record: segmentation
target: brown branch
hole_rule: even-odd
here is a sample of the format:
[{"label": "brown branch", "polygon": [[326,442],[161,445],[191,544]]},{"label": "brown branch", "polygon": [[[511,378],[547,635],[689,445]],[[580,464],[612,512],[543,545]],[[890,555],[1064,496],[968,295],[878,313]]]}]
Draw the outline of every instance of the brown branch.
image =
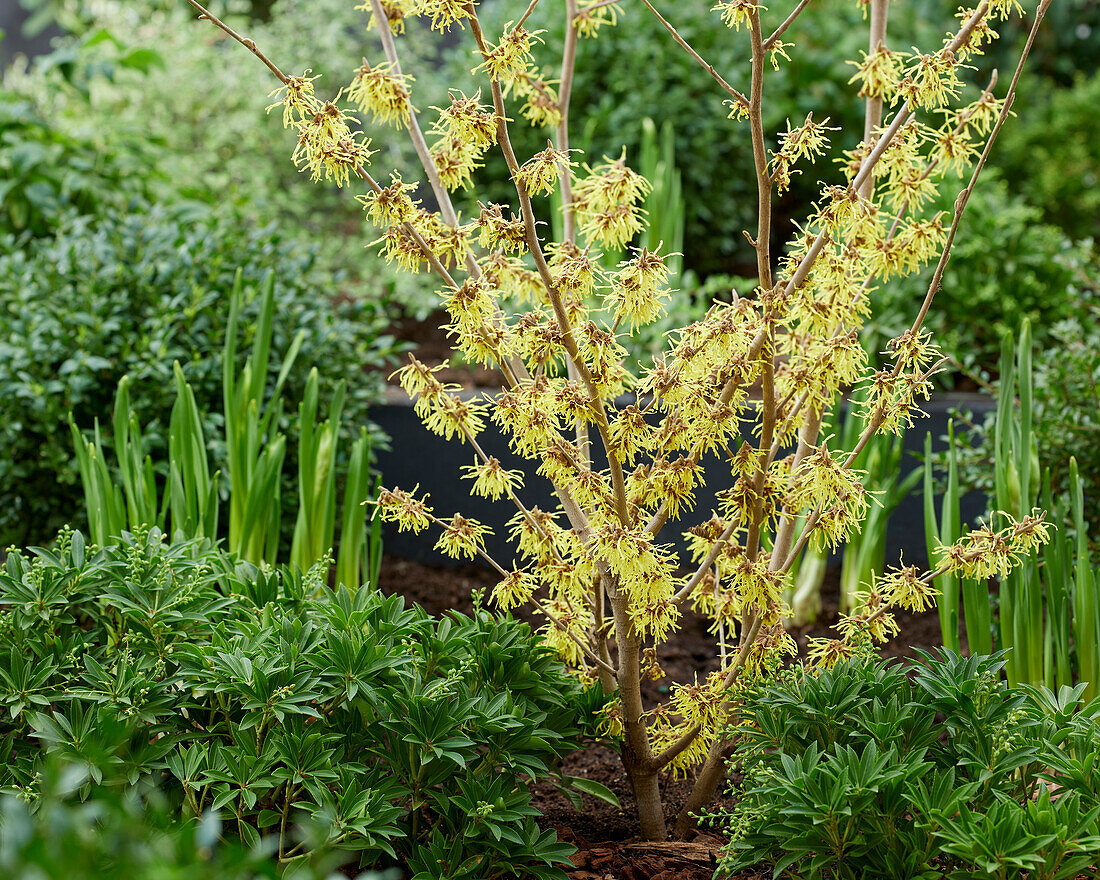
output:
[{"label": "brown branch", "polygon": [[799,4],[783,23],[763,42],[763,48],[765,52],[770,51],[785,32],[809,4],[812,0],[800,0]]},{"label": "brown branch", "polygon": [[656,9],[648,0],[641,0],[666,29],[677,43],[705,70],[726,92],[732,96],[735,102],[747,109],[749,105],[749,99],[731,85],[716,71],[714,67],[703,59],[677,31]]}]

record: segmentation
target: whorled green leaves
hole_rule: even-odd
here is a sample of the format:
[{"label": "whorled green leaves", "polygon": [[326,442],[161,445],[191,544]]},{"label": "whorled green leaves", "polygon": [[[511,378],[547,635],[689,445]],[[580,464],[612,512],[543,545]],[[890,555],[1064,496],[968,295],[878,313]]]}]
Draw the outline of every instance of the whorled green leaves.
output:
[{"label": "whorled green leaves", "polygon": [[[304,859],[313,845],[356,854],[363,867],[403,862],[422,878],[534,876],[559,879],[570,848],[537,827],[526,782],[552,776],[561,757],[581,742],[581,726],[596,703],[520,622],[454,613],[439,621],[369,589],[329,591],[319,568],[262,570],[198,541],[170,544],[155,530],[130,534],[106,549],[86,545],[80,533],[64,533],[55,549],[10,554],[0,574],[0,746],[9,758],[0,770],[0,790],[34,799],[45,763],[56,760],[86,768],[79,795],[158,779],[175,816],[182,821],[218,811],[226,832],[250,846],[270,837],[284,863]],[[312,843],[294,830],[303,825],[314,829]]]}]

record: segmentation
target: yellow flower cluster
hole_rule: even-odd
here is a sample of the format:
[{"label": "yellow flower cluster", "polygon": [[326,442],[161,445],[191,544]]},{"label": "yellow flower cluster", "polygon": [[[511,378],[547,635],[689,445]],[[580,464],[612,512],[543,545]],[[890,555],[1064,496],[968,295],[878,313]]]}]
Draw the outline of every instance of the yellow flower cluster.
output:
[{"label": "yellow flower cluster", "polygon": [[992,577],[1003,578],[1037,547],[1049,541],[1049,527],[1044,521],[1041,513],[1026,516],[1018,521],[1008,514],[1002,512],[997,515],[1005,519],[1009,524],[999,530],[987,525],[972,531],[950,546],[941,546],[939,551],[947,571],[965,578],[984,580]]},{"label": "yellow flower cluster", "polygon": [[308,170],[312,180],[331,180],[341,187],[348,184],[351,175],[368,164],[372,152],[369,148],[369,141],[353,134],[350,126],[353,120],[333,102],[322,102],[316,97],[313,82],[318,77],[310,77],[308,69],[302,77],[289,77],[281,88],[271,93],[280,99],[268,107],[268,111],[280,105],[283,109],[283,125],[297,131],[299,137],[291,159],[300,170]]},{"label": "yellow flower cluster", "polygon": [[346,90],[347,98],[356,105],[361,112],[371,112],[375,121],[396,126],[407,125],[412,111],[408,87],[414,77],[394,73],[394,64],[384,64],[373,67],[365,60],[356,71],[356,75]]},{"label": "yellow flower cluster", "polygon": [[639,205],[651,191],[652,185],[625,164],[625,149],[617,161],[606,158],[594,168],[584,164],[585,175],[575,181],[573,186],[574,206],[580,222],[582,231],[591,241],[606,247],[618,248],[629,242],[642,228],[642,211]]},{"label": "yellow flower cluster", "polygon": [[798,173],[794,166],[799,160],[806,159],[813,163],[817,157],[824,155],[829,145],[826,132],[840,129],[828,126],[828,117],[820,123],[815,123],[810,113],[801,127],[792,129],[788,119],[786,131],[779,135],[779,150],[772,153],[770,172],[778,192],[783,193],[789,188],[792,173]]},{"label": "yellow flower cluster", "polygon": [[711,9],[720,12],[723,22],[729,27],[739,31],[742,25],[748,25],[752,15],[760,10],[768,8],[754,3],[750,0],[723,0]]},{"label": "yellow flower cluster", "polygon": [[614,26],[618,21],[618,16],[622,14],[622,9],[618,3],[606,3],[602,0],[582,0],[577,13],[572,22],[573,26],[581,37],[592,38],[598,36],[600,29],[603,25]]}]

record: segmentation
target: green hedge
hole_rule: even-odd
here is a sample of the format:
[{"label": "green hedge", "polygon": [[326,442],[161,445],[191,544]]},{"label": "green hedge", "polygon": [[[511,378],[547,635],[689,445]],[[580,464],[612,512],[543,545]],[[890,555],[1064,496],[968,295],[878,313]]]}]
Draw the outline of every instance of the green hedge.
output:
[{"label": "green hedge", "polygon": [[[286,386],[286,398],[297,405],[312,365],[322,370],[323,394],[340,378],[349,380],[344,426],[356,435],[381,387],[384,364],[393,340],[382,333],[387,321],[381,304],[344,298],[340,281],[319,270],[313,252],[275,228],[253,229],[231,215],[224,218],[188,207],[153,207],[138,203],[132,210],[91,216],[67,215],[52,239],[0,238],[0,335],[0,545],[41,542],[80,509],[81,492],[68,425],[69,413],[82,428],[90,428],[97,418],[106,429],[119,378],[130,374],[133,405],[143,425],[152,423],[153,458],[159,462],[172,401],[172,363],[179,360],[203,413],[221,413],[221,356],[233,278],[239,269],[253,295],[261,279],[274,272],[278,302],[270,378],[272,385],[294,333],[305,330],[303,346]],[[221,425],[208,415],[206,437],[221,442]],[[242,326],[248,327],[259,305],[255,295],[242,314]],[[246,337],[239,347],[242,363],[251,340]],[[296,460],[290,455],[286,473],[295,474]],[[295,504],[294,492],[287,492],[287,504]]]}]

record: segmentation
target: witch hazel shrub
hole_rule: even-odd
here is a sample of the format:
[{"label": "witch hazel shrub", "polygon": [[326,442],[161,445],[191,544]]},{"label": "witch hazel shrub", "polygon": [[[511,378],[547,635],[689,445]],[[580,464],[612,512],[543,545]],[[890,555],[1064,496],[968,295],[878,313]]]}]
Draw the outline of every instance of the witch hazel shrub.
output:
[{"label": "witch hazel shrub", "polygon": [[[852,84],[866,102],[865,127],[855,148],[838,152],[826,108],[767,132],[762,116],[768,76],[797,52],[799,5],[784,16],[747,0],[721,1],[713,11],[751,62],[741,71],[715,71],[651,2],[556,0],[567,25],[552,67],[541,34],[523,26],[539,1],[520,3],[501,33],[485,31],[476,1],[370,0],[361,5],[371,40],[348,85],[325,98],[312,74],[287,75],[256,44],[191,0],[204,18],[254,53],[278,81],[273,107],[296,137],[292,160],[313,179],[357,190],[384,256],[403,272],[434,273],[456,351],[468,362],[499,368],[506,384],[497,395],[471,398],[413,357],[399,375],[427,429],[470,447],[471,492],[512,505],[513,559],[493,559],[484,547],[488,527],[456,512],[435,512],[419,489],[381,491],[378,514],[403,530],[437,530],[439,551],[457,559],[480,557],[500,573],[493,597],[503,610],[530,603],[546,621],[541,634],[585,679],[598,680],[609,696],[606,731],[619,739],[645,838],[667,835],[659,781],[663,773],[694,776],[694,786],[674,825],[681,836],[712,798],[721,776],[745,686],[770,676],[796,647],[784,628],[789,569],[807,544],[838,546],[859,527],[873,503],[852,463],[872,436],[908,426],[942,360],[924,324],[969,197],[1011,105],[1030,39],[1007,86],[967,84],[968,63],[995,37],[997,24],[1024,11],[1012,0],[988,0],[957,11],[955,28],[939,44],[906,51],[887,45],[887,0],[869,0],[869,48],[853,61]],[[724,106],[684,106],[683,116],[717,112],[750,129],[757,190],[756,229],[746,232],[757,262],[756,290],[714,303],[704,316],[669,333],[667,349],[643,370],[628,370],[624,340],[661,315],[669,290],[668,252],[642,247],[609,266],[602,253],[631,244],[646,226],[649,183],[629,167],[624,156],[586,156],[571,144],[571,85],[584,42],[645,14],[658,17],[670,35],[669,51],[686,51],[728,94]],[[825,666],[867,652],[898,629],[892,608],[925,609],[935,599],[930,578],[947,570],[977,576],[1004,572],[1047,534],[1041,513],[971,534],[944,552],[936,573],[900,567],[863,586],[834,638],[813,640],[807,661]],[[401,38],[414,16],[450,40],[468,41],[480,89],[451,91],[441,107],[418,105],[415,79],[401,68]],[[642,698],[642,679],[659,675],[661,650],[689,608],[708,616],[720,637],[720,670],[671,687],[666,701],[651,705]],[[910,277],[931,263],[936,269],[908,330],[890,341],[882,367],[871,366],[858,338],[872,288],[888,278]],[[829,159],[840,164],[845,181],[821,186],[820,196],[786,245],[773,251],[772,206],[795,176]],[[485,453],[477,437],[492,422],[552,482],[556,505],[543,511],[527,501],[520,473]],[[406,132],[422,162],[422,179],[397,170],[376,178],[360,118]],[[830,448],[821,432],[822,414],[843,389],[863,385],[860,431],[850,448]],[[454,204],[474,204],[479,169],[491,150],[503,153],[516,194],[505,204],[483,201],[464,219]],[[713,453],[735,477],[714,510],[697,510],[694,496]],[[531,156],[517,156],[509,132],[520,123],[544,128],[547,146]],[[944,187],[959,191],[952,217],[931,211],[934,196]],[[673,552],[669,533],[687,533],[688,553]],[[1050,0],[1033,12],[1032,37]]]}]

